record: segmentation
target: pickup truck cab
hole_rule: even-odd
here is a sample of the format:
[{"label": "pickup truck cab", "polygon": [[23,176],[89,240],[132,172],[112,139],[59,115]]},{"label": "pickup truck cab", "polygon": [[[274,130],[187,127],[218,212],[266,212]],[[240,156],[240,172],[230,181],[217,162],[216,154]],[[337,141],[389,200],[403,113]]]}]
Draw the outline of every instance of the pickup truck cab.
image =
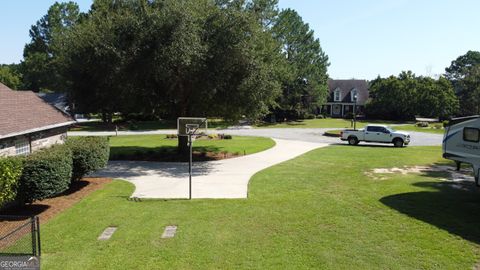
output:
[{"label": "pickup truck cab", "polygon": [[362,141],[366,142],[383,143],[392,143],[396,147],[403,147],[404,145],[408,145],[410,141],[410,137],[409,133],[397,131],[387,126],[383,125],[367,125],[364,129],[354,130],[345,130],[341,132],[341,141],[347,141],[351,145],[356,145]]}]

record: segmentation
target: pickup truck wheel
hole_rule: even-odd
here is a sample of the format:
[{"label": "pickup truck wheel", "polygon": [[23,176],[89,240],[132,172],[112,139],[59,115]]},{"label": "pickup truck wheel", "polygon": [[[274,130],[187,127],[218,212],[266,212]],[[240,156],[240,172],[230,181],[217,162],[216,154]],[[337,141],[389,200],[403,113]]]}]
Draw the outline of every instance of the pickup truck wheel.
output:
[{"label": "pickup truck wheel", "polygon": [[353,136],[352,136],[348,138],[348,141],[349,145],[357,145],[359,143],[357,138]]},{"label": "pickup truck wheel", "polygon": [[397,138],[393,140],[394,147],[403,147],[404,143],[402,139],[398,138]]}]

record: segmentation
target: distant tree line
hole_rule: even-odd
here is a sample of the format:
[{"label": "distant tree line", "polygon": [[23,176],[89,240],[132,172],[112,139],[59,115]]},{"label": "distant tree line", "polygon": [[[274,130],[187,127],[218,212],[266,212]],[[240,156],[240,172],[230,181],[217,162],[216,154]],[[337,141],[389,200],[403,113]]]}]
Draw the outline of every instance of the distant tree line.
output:
[{"label": "distant tree line", "polygon": [[460,56],[447,67],[445,74],[437,79],[433,79],[428,77],[416,76],[411,72],[402,72],[398,77],[392,76],[385,78],[377,78],[370,82],[370,100],[367,104],[366,109],[367,116],[371,118],[392,119],[412,119],[417,115],[426,117],[445,118],[449,118],[453,116],[463,116],[480,114],[480,52],[476,51],[469,51],[464,55]]},{"label": "distant tree line", "polygon": [[8,84],[15,88],[21,84],[21,88],[48,91],[66,92],[76,112],[87,113],[103,113],[105,121],[110,121],[112,113],[119,112],[125,115],[139,114],[156,118],[173,118],[179,116],[216,116],[228,119],[238,119],[244,116],[257,120],[272,111],[292,111],[298,116],[323,103],[327,95],[327,76],[328,59],[311,29],[293,9],[280,11],[276,0],[95,0],[87,13],[81,13],[76,2],[55,3],[48,11],[30,30],[31,42],[24,47],[24,59],[17,69],[21,82],[9,79]]},{"label": "distant tree line", "polygon": [[366,113],[369,118],[373,118],[399,120],[409,120],[413,119],[417,116],[441,118],[447,118],[457,112],[459,108],[459,103],[451,83],[445,77],[441,77],[437,80],[429,77],[416,76],[410,71],[406,72],[402,72],[399,76],[391,76],[387,78],[378,78],[370,82],[370,100],[366,106]]}]

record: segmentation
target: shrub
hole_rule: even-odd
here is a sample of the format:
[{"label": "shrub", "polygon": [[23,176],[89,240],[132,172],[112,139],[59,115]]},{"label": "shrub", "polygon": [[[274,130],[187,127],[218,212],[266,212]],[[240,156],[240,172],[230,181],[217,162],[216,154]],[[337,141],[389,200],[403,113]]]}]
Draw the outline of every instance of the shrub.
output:
[{"label": "shrub", "polygon": [[443,127],[443,125],[441,124],[435,124],[434,127],[436,129],[442,129]]},{"label": "shrub", "polygon": [[129,121],[128,124],[128,129],[131,130],[139,130],[139,126],[138,126],[137,122],[133,121]]},{"label": "shrub", "polygon": [[347,119],[353,119],[354,117],[353,113],[351,112],[349,112],[345,114],[344,118]]},{"label": "shrub", "polygon": [[109,142],[107,137],[74,137],[68,139],[67,144],[71,150],[73,155],[73,162],[72,181],[80,180],[84,176],[99,169],[103,168],[107,165],[109,157]]},{"label": "shrub", "polygon": [[225,135],[224,134],[223,139],[229,140],[232,139],[232,135],[227,135],[229,134]]},{"label": "shrub", "polygon": [[427,122],[417,122],[416,125],[418,127],[429,127],[429,123]]},{"label": "shrub", "polygon": [[445,128],[449,125],[449,121],[448,120],[444,120],[442,123],[444,128]]},{"label": "shrub", "polygon": [[22,173],[23,167],[23,162],[21,158],[13,157],[9,157],[7,158],[0,158],[0,209],[6,203],[14,200],[16,196],[17,192],[17,187]]},{"label": "shrub", "polygon": [[65,145],[54,145],[52,147],[38,151],[29,156],[25,159],[23,172],[20,181],[18,192],[18,198],[24,202],[33,202],[33,201],[51,197],[55,195],[59,194],[68,189],[71,180],[73,163],[72,156],[72,151]]},{"label": "shrub", "polygon": [[221,133],[220,135],[214,134],[209,134],[208,137],[210,139],[218,139],[220,137],[221,138],[222,137]]}]

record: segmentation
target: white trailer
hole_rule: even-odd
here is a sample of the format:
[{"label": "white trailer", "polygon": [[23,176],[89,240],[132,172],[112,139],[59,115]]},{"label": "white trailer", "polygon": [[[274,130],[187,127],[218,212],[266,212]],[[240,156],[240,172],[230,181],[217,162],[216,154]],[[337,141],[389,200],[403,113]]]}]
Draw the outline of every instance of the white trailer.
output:
[{"label": "white trailer", "polygon": [[446,129],[443,141],[443,157],[455,161],[457,165],[457,170],[461,169],[459,164],[464,163],[471,164],[473,168],[476,185],[480,186],[479,180],[480,170],[480,116],[472,116],[452,119]]}]

